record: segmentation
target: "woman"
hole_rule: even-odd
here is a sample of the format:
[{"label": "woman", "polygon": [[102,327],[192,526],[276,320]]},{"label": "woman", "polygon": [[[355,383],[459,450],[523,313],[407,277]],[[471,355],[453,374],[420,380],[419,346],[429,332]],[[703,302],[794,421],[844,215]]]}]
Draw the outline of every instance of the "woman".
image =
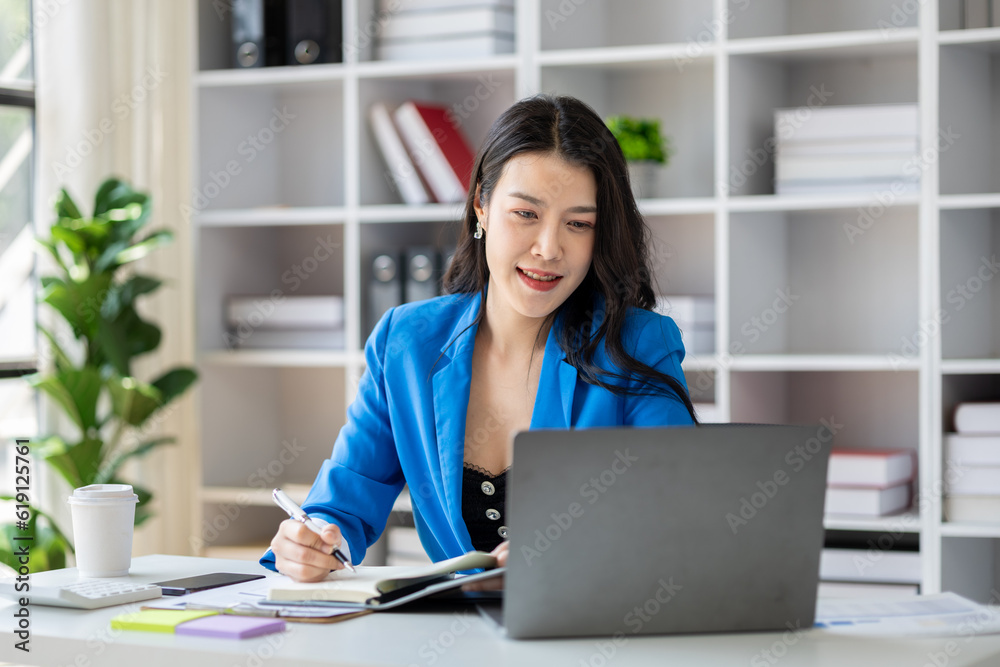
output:
[{"label": "woman", "polygon": [[427,554],[436,562],[474,549],[493,550],[502,564],[506,560],[507,530],[502,517],[505,470],[511,465],[511,434],[527,429],[690,424],[697,420],[679,368],[685,351],[673,320],[651,313],[654,297],[647,261],[648,230],[632,197],[622,152],[597,113],[575,98],[539,96],[517,102],[495,122],[477,157],[458,247],[444,282],[449,295],[392,309],[381,319],[366,344],[366,371],[330,458],[323,465],[303,507],[312,517],[328,522],[321,538],[296,521],[284,520],[261,563],[301,581],[315,581],[344,566],[329,554],[337,544],[356,563],[382,532],[393,503],[405,482],[409,485],[416,526]]}]

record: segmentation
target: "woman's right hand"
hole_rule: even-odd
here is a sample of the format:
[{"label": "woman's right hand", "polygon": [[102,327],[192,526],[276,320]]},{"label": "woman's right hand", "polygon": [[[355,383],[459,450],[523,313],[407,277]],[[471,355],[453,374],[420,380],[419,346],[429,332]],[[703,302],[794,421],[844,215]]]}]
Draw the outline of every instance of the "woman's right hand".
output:
[{"label": "woman's right hand", "polygon": [[280,524],[278,532],[272,540],[270,546],[275,556],[275,566],[278,572],[285,574],[299,582],[315,582],[324,579],[331,571],[346,567],[332,555],[332,551],[341,545],[342,537],[338,526],[328,523],[323,528],[320,536],[300,522],[292,519],[287,519]]}]

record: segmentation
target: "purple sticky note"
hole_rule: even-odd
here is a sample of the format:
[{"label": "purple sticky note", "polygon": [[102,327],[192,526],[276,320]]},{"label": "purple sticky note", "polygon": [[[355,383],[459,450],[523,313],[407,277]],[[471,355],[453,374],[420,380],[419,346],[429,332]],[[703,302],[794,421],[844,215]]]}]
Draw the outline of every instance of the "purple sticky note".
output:
[{"label": "purple sticky note", "polygon": [[219,637],[241,639],[285,631],[285,622],[280,619],[218,614],[213,616],[205,617],[180,624],[176,627],[175,633],[179,635],[190,635],[208,637]]}]

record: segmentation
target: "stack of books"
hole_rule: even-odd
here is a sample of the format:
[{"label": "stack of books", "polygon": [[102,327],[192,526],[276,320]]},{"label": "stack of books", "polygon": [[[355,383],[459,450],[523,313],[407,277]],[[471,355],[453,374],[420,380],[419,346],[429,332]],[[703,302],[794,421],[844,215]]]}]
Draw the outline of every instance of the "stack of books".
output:
[{"label": "stack of books", "polygon": [[906,597],[919,594],[922,570],[921,557],[918,551],[880,548],[873,538],[868,545],[861,545],[857,548],[823,548],[820,559],[820,582],[819,591],[821,597]]},{"label": "stack of books", "polygon": [[403,201],[413,206],[433,201],[447,203],[464,201],[470,182],[475,156],[469,143],[457,126],[450,110],[443,106],[408,100],[393,111],[385,103],[375,103],[369,110],[370,123],[387,168],[387,175]]},{"label": "stack of books", "polygon": [[224,336],[229,349],[345,349],[344,305],[343,296],[309,296],[261,295],[257,296],[229,296],[226,301],[226,316],[227,330]]},{"label": "stack of books", "polygon": [[919,157],[919,127],[917,106],[908,104],[792,108],[775,110],[775,190],[777,194],[828,194],[890,192],[895,196],[919,191],[921,171]]},{"label": "stack of books", "polygon": [[654,311],[672,318],[682,332],[686,354],[713,354],[715,346],[715,298],[710,296],[672,295],[657,297]]},{"label": "stack of books", "polygon": [[848,515],[874,517],[897,513],[911,506],[911,489],[916,470],[914,451],[906,449],[884,450],[848,450],[836,449],[831,452],[828,471],[825,511],[827,515]]},{"label": "stack of books", "polygon": [[382,60],[468,59],[515,52],[515,28],[514,0],[380,0],[380,16],[386,18],[381,24],[376,47],[376,58]]},{"label": "stack of books", "polygon": [[945,435],[944,448],[945,463],[943,476],[945,481],[944,520],[995,523],[1000,522],[1000,403],[963,403],[956,408],[955,425],[957,433]]}]

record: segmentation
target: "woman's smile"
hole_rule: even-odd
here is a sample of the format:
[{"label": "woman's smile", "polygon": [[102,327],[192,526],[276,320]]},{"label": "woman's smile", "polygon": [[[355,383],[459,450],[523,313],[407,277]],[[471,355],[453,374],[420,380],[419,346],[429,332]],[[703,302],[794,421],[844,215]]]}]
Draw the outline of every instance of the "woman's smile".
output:
[{"label": "woman's smile", "polygon": [[518,274],[526,285],[532,289],[540,291],[550,291],[556,287],[562,276],[537,270],[525,269],[518,267]]}]

